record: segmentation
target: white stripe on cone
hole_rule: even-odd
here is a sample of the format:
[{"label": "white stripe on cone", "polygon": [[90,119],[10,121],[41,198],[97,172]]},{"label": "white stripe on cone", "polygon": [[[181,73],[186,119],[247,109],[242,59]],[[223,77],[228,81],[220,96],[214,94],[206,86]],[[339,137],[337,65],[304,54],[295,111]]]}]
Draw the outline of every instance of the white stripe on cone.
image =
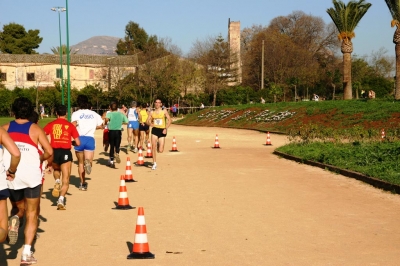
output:
[{"label": "white stripe on cone", "polygon": [[127,192],[120,192],[120,196],[118,197],[123,198],[127,198],[128,196],[127,197]]},{"label": "white stripe on cone", "polygon": [[135,240],[134,242],[135,244],[140,243],[148,243],[147,236],[147,234],[140,234],[136,233],[135,236]]},{"label": "white stripe on cone", "polygon": [[138,216],[137,219],[137,225],[145,225],[145,217],[143,216]]}]

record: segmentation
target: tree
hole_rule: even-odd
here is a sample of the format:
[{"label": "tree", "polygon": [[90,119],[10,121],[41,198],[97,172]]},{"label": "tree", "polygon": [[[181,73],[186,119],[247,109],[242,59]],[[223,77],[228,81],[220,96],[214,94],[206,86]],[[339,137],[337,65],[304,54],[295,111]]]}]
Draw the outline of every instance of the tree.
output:
[{"label": "tree", "polygon": [[203,42],[197,42],[192,49],[191,52],[192,59],[196,61],[199,64],[203,66],[202,68],[206,91],[207,89],[213,97],[213,106],[217,105],[216,104],[217,92],[222,89],[236,82],[237,78],[237,70],[233,66],[237,64],[237,56],[230,51],[229,43],[225,41],[223,37],[220,34],[218,37],[209,39]]},{"label": "tree", "polygon": [[28,30],[28,33],[23,26],[15,23],[11,23],[3,26],[3,31],[0,32],[0,51],[4,53],[13,54],[36,54],[36,50],[33,50],[38,48],[40,43],[42,42],[43,38],[39,37],[39,30]]},{"label": "tree", "polygon": [[[53,54],[58,55],[60,54],[60,46],[55,46],[57,47],[52,47],[51,50]],[[64,55],[68,54],[67,53],[67,47],[66,45],[62,45],[61,48],[61,53]],[[77,54],[78,51],[72,51],[72,48],[70,48],[69,51],[70,54]]]},{"label": "tree", "polygon": [[338,38],[341,42],[342,40],[341,51],[343,54],[343,79],[344,95],[344,99],[352,99],[351,69],[351,54],[353,51],[353,45],[351,39],[355,37],[354,31],[358,24],[362,18],[366,13],[372,4],[365,2],[365,0],[360,0],[356,1],[354,0],[350,1],[347,5],[339,0],[333,0],[334,8],[327,9],[327,12],[331,18],[336,27],[339,32]]},{"label": "tree", "polygon": [[129,22],[125,28],[125,36],[124,40],[120,39],[117,45],[117,48],[116,53],[119,55],[130,55],[145,50],[149,37],[146,31],[142,28],[137,23],[130,21]]}]

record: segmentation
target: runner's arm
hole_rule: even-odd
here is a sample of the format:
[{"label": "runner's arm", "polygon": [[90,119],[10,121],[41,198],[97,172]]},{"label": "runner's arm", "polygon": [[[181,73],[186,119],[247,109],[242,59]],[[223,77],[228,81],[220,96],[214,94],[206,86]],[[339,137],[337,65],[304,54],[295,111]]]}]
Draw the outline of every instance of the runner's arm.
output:
[{"label": "runner's arm", "polygon": [[49,165],[51,165],[53,158],[52,159],[53,154],[53,150],[48,140],[46,135],[42,129],[38,126],[35,124],[31,125],[34,126],[34,130],[37,131],[38,137],[38,142],[42,147],[44,151],[44,152],[40,157],[40,161],[42,162],[46,160],[48,161]]},{"label": "runner's arm", "polygon": [[165,116],[167,120],[166,123],[166,128],[167,130],[170,126],[172,121],[168,111],[166,110],[164,110]]},{"label": "runner's arm", "polygon": [[146,122],[147,125],[152,126],[153,126],[152,123],[152,112],[150,112],[148,118]]},{"label": "runner's arm", "polygon": [[10,180],[14,178],[15,176],[15,172],[17,171],[18,163],[19,165],[21,155],[19,150],[15,143],[8,134],[3,128],[0,128],[0,141],[3,146],[8,150],[11,155],[11,160],[10,165],[7,171],[7,179]]}]

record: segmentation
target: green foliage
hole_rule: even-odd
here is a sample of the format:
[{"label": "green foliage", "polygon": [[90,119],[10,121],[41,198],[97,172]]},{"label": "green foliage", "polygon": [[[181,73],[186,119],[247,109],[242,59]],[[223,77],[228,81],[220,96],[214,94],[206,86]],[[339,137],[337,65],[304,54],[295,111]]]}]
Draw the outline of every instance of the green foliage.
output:
[{"label": "green foliage", "polygon": [[219,90],[217,93],[217,105],[219,105],[222,103],[229,105],[246,104],[250,102],[251,101],[256,101],[256,96],[255,98],[256,93],[251,88],[238,86],[239,87],[228,87],[224,89]]},{"label": "green foliage", "polygon": [[342,37],[342,39],[345,39],[354,37],[354,30],[371,5],[370,3],[365,2],[365,0],[357,0],[359,1],[351,0],[347,5],[339,0],[333,0],[334,8],[327,9],[327,12],[331,18],[340,33],[340,34],[345,33]]},{"label": "green foliage", "polygon": [[15,23],[11,23],[3,26],[3,30],[0,34],[0,51],[4,53],[13,54],[33,54],[37,53],[33,50],[38,48],[40,43],[42,42],[43,38],[39,37],[39,30],[28,30],[27,32],[23,26]]},{"label": "green foliage", "polygon": [[343,143],[327,142],[299,143],[292,143],[278,148],[277,150],[289,154],[308,160],[319,162],[354,171],[389,182],[390,183],[400,185],[400,141],[394,142],[361,142]]},{"label": "green foliage", "polygon": [[397,0],[385,0],[386,3],[388,7],[390,12],[393,19],[394,20],[400,21],[400,2]]}]

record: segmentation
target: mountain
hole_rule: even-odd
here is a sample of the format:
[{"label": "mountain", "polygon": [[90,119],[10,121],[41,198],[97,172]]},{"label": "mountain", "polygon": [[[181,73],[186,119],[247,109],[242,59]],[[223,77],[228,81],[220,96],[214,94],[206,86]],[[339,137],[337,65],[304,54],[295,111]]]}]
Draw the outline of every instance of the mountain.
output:
[{"label": "mountain", "polygon": [[116,55],[116,52],[115,52],[118,41],[122,38],[107,36],[95,36],[90,38],[75,45],[71,46],[71,52],[76,52],[76,54],[99,55]]}]

